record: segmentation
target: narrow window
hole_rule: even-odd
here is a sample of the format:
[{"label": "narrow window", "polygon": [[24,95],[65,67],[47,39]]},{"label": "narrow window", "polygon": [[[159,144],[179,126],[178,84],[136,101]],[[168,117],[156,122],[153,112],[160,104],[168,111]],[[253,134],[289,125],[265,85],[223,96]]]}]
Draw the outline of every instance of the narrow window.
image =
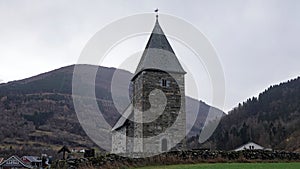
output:
[{"label": "narrow window", "polygon": [[166,80],[167,79],[162,79],[161,82],[161,86],[164,87],[169,87],[170,85],[170,81]]}]

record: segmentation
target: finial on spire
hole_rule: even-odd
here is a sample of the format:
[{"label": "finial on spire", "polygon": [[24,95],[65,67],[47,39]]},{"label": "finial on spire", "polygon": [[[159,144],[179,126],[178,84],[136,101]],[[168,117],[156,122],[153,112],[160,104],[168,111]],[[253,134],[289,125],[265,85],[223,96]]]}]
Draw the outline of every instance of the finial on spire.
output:
[{"label": "finial on spire", "polygon": [[158,8],[153,11],[156,13],[156,17],[158,20],[158,15],[159,9]]}]

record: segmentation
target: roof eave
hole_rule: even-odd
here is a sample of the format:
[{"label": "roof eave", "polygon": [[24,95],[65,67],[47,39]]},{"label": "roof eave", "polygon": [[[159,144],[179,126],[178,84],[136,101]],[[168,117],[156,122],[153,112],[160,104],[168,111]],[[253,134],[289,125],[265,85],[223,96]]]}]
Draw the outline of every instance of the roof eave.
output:
[{"label": "roof eave", "polygon": [[138,72],[135,73],[131,79],[131,81],[134,81],[136,77],[144,71],[148,70],[165,72],[170,73],[179,74],[183,74],[183,75],[187,73],[188,72],[182,71],[178,72],[180,71],[166,71],[154,68],[144,68],[142,69]]}]

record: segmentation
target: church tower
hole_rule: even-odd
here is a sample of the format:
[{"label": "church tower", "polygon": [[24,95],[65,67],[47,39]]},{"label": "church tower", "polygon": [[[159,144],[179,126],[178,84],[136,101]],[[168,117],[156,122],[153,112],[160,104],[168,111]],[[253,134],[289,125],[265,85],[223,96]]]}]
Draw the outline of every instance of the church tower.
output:
[{"label": "church tower", "polygon": [[[180,137],[185,136],[186,132],[186,127],[185,94],[185,87],[184,76],[186,73],[182,67],[160,25],[157,17],[154,28],[152,32],[132,80],[133,90],[133,97],[132,102],[135,115],[135,121],[142,120],[142,123],[135,123],[135,132],[137,137],[141,137],[143,142],[136,143],[136,145],[143,144],[143,152],[150,152],[154,150],[166,151],[173,147],[176,141],[180,141]],[[170,133],[166,131],[172,126],[174,127]],[[177,145],[177,147],[184,148],[184,145]],[[181,143],[185,143],[184,139]]]},{"label": "church tower", "polygon": [[179,150],[185,149],[186,123],[185,96],[185,82],[184,77],[186,73],[182,67],[160,25],[157,17],[154,27],[136,70],[131,80],[133,91],[131,103],[113,128],[113,139],[112,151],[115,153],[144,153],[147,157],[147,153],[154,154],[165,152],[173,148]]}]

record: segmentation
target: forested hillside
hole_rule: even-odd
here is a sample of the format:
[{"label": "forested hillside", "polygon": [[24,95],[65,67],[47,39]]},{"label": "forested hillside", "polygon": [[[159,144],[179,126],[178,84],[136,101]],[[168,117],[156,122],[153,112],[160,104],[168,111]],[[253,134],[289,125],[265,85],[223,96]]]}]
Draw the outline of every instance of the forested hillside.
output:
[{"label": "forested hillside", "polygon": [[281,150],[300,151],[300,76],[298,78],[276,85],[270,87],[260,94],[257,98],[253,97],[232,110],[229,114],[222,119],[220,124],[211,139],[214,143],[217,149],[222,149],[231,150],[236,148],[241,145],[250,141],[253,141],[266,147]]}]

